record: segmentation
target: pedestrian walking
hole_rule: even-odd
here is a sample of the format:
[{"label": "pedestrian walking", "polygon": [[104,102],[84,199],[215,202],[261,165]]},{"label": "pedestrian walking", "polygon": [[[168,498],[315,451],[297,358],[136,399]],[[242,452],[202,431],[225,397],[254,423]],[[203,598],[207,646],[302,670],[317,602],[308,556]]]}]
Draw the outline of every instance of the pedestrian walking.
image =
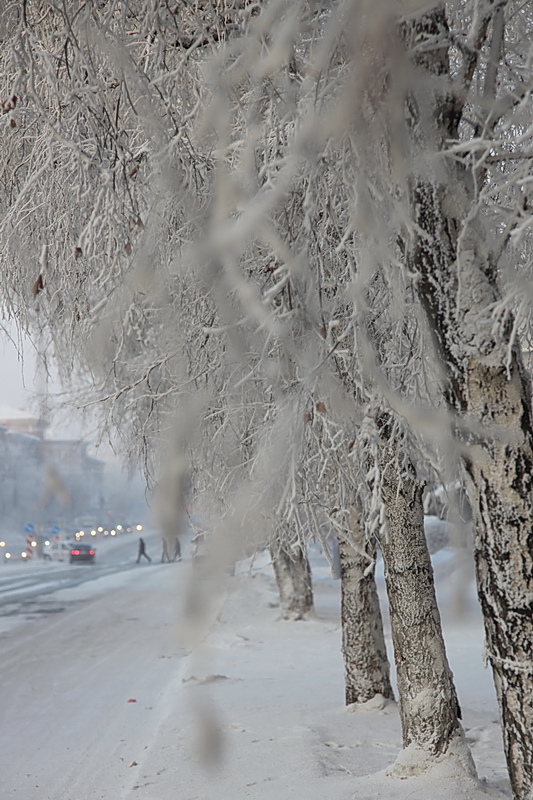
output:
[{"label": "pedestrian walking", "polygon": [[165,561],[170,562],[170,559],[168,551],[168,546],[167,541],[165,537],[163,537],[162,542],[162,550],[161,563],[164,563]]},{"label": "pedestrian walking", "polygon": [[181,548],[179,539],[176,535],[174,546],[174,550],[173,554],[172,561],[181,560]]},{"label": "pedestrian walking", "polygon": [[150,557],[146,552],[146,547],[143,538],[139,538],[139,542],[137,562],[138,563],[140,562],[141,556],[143,556],[150,562],[151,562],[151,558]]}]

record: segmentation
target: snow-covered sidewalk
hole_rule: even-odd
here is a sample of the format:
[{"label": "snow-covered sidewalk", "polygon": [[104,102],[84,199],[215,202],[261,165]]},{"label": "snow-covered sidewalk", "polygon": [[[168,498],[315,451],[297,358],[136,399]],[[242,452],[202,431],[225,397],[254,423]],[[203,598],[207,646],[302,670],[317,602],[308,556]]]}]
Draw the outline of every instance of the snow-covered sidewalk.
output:
[{"label": "snow-covered sidewalk", "polygon": [[466,778],[452,763],[439,764],[431,773],[402,780],[385,775],[401,749],[401,733],[396,704],[372,704],[369,709],[347,710],[343,703],[343,669],[340,651],[339,584],[330,579],[318,559],[313,570],[317,619],[303,622],[280,621],[273,575],[268,565],[230,579],[229,593],[204,644],[183,660],[180,671],[166,692],[166,716],[135,770],[130,787],[125,789],[124,800],[230,800],[247,797],[269,800],[291,797],[308,800],[376,800],[450,800],[508,796],[509,792],[491,677],[482,662],[482,637],[480,617],[470,598],[464,616],[457,621],[450,612],[452,578],[445,572],[440,588],[444,606],[445,634],[463,711],[463,721],[482,782],[478,783]]}]

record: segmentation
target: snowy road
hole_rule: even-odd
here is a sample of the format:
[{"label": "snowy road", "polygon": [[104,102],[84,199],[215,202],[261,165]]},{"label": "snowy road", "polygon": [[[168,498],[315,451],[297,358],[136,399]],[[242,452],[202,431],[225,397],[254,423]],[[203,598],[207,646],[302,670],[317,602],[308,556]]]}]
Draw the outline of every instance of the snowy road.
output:
[{"label": "snowy road", "polygon": [[[27,563],[5,563],[0,566],[0,609],[29,601],[64,588],[74,587],[82,583],[136,567],[137,538],[128,537],[115,540],[99,540],[96,544],[97,557],[94,564],[69,564],[65,562],[56,562],[38,561]],[[153,545],[153,555],[156,555],[159,544],[159,537],[155,535],[146,535],[148,553]],[[12,607],[9,613],[16,613],[16,607]]]},{"label": "snowy road", "polygon": [[107,797],[104,787],[131,786],[135,763],[141,759],[165,712],[164,689],[172,683],[182,658],[176,632],[180,588],[188,567],[186,563],[168,564],[143,564],[23,603],[17,615],[0,615],[0,779],[2,800],[87,800]]}]

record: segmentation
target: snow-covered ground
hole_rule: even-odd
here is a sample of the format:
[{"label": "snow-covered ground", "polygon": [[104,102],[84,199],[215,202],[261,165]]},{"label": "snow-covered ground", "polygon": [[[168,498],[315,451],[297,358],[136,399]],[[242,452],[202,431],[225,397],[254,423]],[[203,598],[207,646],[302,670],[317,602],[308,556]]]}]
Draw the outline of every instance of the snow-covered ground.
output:
[{"label": "snow-covered ground", "polygon": [[468,780],[455,764],[441,763],[431,773],[402,780],[385,774],[401,749],[401,733],[395,704],[348,711],[343,704],[343,672],[340,651],[339,582],[332,580],[324,560],[317,551],[312,552],[317,619],[297,623],[280,621],[273,575],[266,557],[241,566],[218,600],[209,632],[192,652],[186,648],[191,634],[181,620],[185,590],[192,572],[190,560],[172,564],[148,564],[50,595],[21,614],[0,635],[0,668],[2,692],[2,799],[43,800],[230,800],[238,798],[317,800],[451,800],[509,796],[491,676],[482,663],[483,637],[468,564],[458,569],[450,550],[434,556],[449,658],[455,675],[466,730],[481,781]]}]

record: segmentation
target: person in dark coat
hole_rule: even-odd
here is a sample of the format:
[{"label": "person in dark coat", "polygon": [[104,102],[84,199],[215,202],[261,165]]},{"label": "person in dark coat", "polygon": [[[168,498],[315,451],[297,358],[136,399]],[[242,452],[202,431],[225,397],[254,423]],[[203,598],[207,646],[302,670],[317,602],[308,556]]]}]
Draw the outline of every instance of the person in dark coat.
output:
[{"label": "person in dark coat", "polygon": [[139,538],[139,544],[137,562],[138,563],[140,562],[141,556],[143,556],[150,562],[151,562],[151,558],[150,557],[146,552],[145,542],[144,542],[143,538]]},{"label": "person in dark coat", "polygon": [[176,535],[174,546],[174,550],[173,554],[172,561],[181,560],[181,548],[179,539]]},{"label": "person in dark coat", "polygon": [[164,563],[165,561],[170,562],[170,559],[168,551],[168,546],[167,541],[165,537],[163,537],[162,542],[162,550],[161,563]]}]

